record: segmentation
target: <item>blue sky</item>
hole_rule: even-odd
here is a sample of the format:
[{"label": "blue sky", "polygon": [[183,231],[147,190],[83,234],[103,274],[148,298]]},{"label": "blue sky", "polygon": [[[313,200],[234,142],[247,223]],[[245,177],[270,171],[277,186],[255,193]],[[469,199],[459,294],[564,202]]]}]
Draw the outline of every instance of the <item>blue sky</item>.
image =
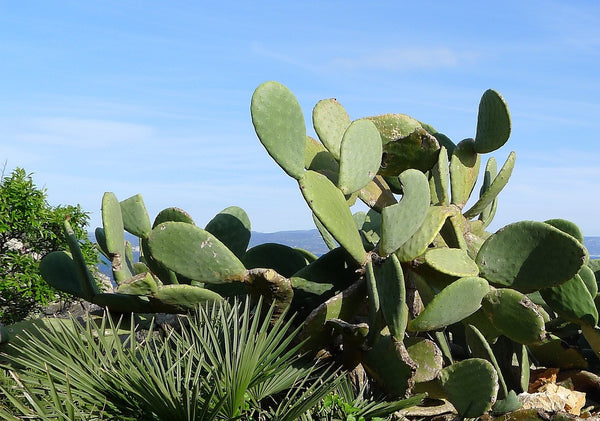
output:
[{"label": "blue sky", "polygon": [[141,192],[152,217],[163,208],[176,205],[188,211],[201,226],[227,205],[241,206],[248,212],[254,230],[265,232],[313,228],[311,217],[294,181],[277,168],[257,140],[251,124],[249,106],[252,92],[263,81],[276,80],[291,88],[301,102],[309,128],[312,107],[320,99],[334,97],[345,106],[352,119],[391,112],[406,113],[432,125],[455,141],[474,136],[479,98],[488,87],[500,91],[510,106],[513,123],[512,138],[494,155],[501,165],[512,149],[518,157],[511,181],[501,194],[498,211],[492,230],[519,220],[569,219],[580,225],[586,235],[600,235],[600,3],[596,1],[454,1],[372,1],[234,2],[84,1],[0,1],[0,160],[7,163],[6,172],[20,166],[33,173],[36,185],[46,188],[51,204],[80,204],[91,213],[91,227],[99,225],[102,192],[113,191],[120,200]]}]

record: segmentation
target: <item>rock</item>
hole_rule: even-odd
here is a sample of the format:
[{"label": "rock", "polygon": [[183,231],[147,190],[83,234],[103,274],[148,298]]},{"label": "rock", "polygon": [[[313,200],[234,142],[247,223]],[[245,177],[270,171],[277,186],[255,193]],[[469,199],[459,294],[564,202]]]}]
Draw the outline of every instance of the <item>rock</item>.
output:
[{"label": "rock", "polygon": [[586,400],[586,394],[578,391],[573,391],[558,385],[552,383],[548,383],[539,388],[537,392],[533,393],[523,393],[517,396],[522,404],[524,409],[539,409],[552,412],[567,412],[574,415],[580,415],[581,410],[585,404]]}]

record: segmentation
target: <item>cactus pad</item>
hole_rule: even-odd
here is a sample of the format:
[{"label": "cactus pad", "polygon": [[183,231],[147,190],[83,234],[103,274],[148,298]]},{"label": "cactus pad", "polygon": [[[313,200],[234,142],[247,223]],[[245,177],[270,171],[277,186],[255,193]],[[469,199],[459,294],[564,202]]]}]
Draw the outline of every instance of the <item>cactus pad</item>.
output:
[{"label": "cactus pad", "polygon": [[62,251],[55,251],[47,255],[40,261],[39,268],[41,274],[45,281],[53,287],[59,290],[90,301],[94,295],[89,293],[89,288],[83,287],[88,281],[80,272],[78,266],[74,261],[70,253]]},{"label": "cactus pad", "polygon": [[598,320],[598,312],[594,300],[585,284],[580,276],[577,275],[566,282],[554,287],[540,290],[541,295],[550,308],[563,318],[569,321],[580,324],[585,323],[593,326],[597,324]]},{"label": "cactus pad", "polygon": [[124,229],[130,233],[138,237],[146,237],[152,229],[150,221],[142,196],[138,194],[120,202],[121,211],[123,220]]},{"label": "cactus pad", "polygon": [[482,302],[482,309],[495,328],[500,332],[515,342],[523,344],[533,344],[538,343],[544,339],[545,335],[545,325],[544,320],[536,305],[525,295],[513,289],[500,288],[490,291],[484,298]]},{"label": "cactus pad", "polygon": [[153,223],[152,228],[154,228],[158,225],[164,222],[183,222],[188,223],[194,225],[194,222],[191,216],[185,211],[179,208],[175,207],[171,207],[163,210],[159,212],[155,219]]},{"label": "cactus pad", "polygon": [[450,178],[449,168],[448,153],[445,147],[441,147],[440,149],[437,163],[431,169],[430,187],[431,195],[431,203],[435,205],[439,204],[442,205],[449,205],[449,199],[448,195],[449,189],[449,176]]},{"label": "cactus pad", "polygon": [[422,171],[429,171],[437,162],[440,148],[436,138],[429,134],[424,129],[419,127],[405,137],[402,137],[384,144],[380,170],[378,173],[384,176],[397,176],[406,170],[411,168]]},{"label": "cactus pad", "polygon": [[425,175],[419,171],[414,169],[410,169],[403,172],[399,177],[404,193],[402,200],[398,203],[384,208],[382,212],[381,235],[380,251],[385,255],[392,253],[399,249],[419,228],[423,223],[426,217],[430,201],[429,184]]},{"label": "cactus pad", "polygon": [[429,267],[442,274],[458,277],[464,277],[477,276],[479,272],[477,264],[470,258],[465,250],[450,248],[433,248],[426,251],[424,255],[424,261]]},{"label": "cactus pad", "polygon": [[580,228],[574,223],[570,221],[562,219],[552,219],[544,221],[544,222],[574,237],[582,244],[584,243],[584,236]]},{"label": "cactus pad", "polygon": [[381,163],[382,149],[381,139],[378,130],[372,122],[365,119],[353,121],[347,129],[343,137],[341,149],[338,186],[344,195],[351,194],[365,187],[377,174]]},{"label": "cactus pad", "polygon": [[168,285],[160,288],[156,294],[150,300],[155,311],[170,312],[177,312],[193,310],[200,304],[207,302],[219,301],[223,298],[218,294],[207,289],[189,285]]},{"label": "cactus pad", "polygon": [[442,354],[436,343],[426,338],[416,337],[409,338],[406,338],[404,342],[408,353],[413,361],[418,364],[414,379],[416,383],[419,383],[434,380],[439,374],[443,367],[443,359]]},{"label": "cactus pad", "polygon": [[[408,329],[412,331],[422,331],[437,330],[460,321],[472,314],[480,308],[482,299],[489,290],[489,286],[486,280],[478,277],[465,277],[457,280],[439,292],[425,308],[421,314],[409,322]],[[461,306],[456,306],[457,300],[460,300]]]},{"label": "cactus pad", "polygon": [[326,177],[313,171],[306,171],[299,182],[302,193],[306,201],[318,219],[344,249],[346,249],[359,264],[363,264],[366,259],[366,255],[359,232],[356,228],[352,215],[343,195]]},{"label": "cactus pad", "polygon": [[319,138],[335,159],[339,160],[341,153],[341,145],[344,134],[346,130],[351,123],[351,120],[344,108],[336,99],[332,98],[319,101],[315,106],[312,113],[313,126]]},{"label": "cactus pad", "polygon": [[406,289],[403,271],[400,263],[395,255],[391,255],[380,265],[374,265],[374,271],[376,286],[378,293],[381,312],[391,334],[402,342],[404,335],[408,321],[408,311],[406,295]]},{"label": "cactus pad", "polygon": [[304,157],[306,137],[306,128],[302,110],[296,98],[288,88],[277,82],[272,81],[261,84],[255,91],[251,100],[251,111],[252,121],[257,135],[269,154],[286,173],[296,179],[300,179],[304,170]]},{"label": "cactus pad", "polygon": [[148,239],[148,246],[153,258],[171,270],[190,279],[206,283],[219,283],[243,280],[245,269],[243,265],[235,255],[213,235],[202,229],[184,222],[167,222],[154,227]]},{"label": "cactus pad", "polygon": [[451,157],[450,164],[450,173],[451,177],[450,181],[451,189],[451,202],[463,209],[470,196],[477,180],[480,166],[480,156],[475,150],[475,141],[472,139],[466,139],[458,143]]},{"label": "cactus pad", "polygon": [[437,236],[447,217],[451,215],[453,211],[449,207],[441,206],[430,206],[427,210],[424,221],[419,228],[395,253],[401,262],[406,262],[411,261],[424,253]]},{"label": "cactus pad", "polygon": [[485,360],[477,358],[470,358],[472,359],[463,360],[445,368],[441,371],[440,378],[448,399],[462,417],[469,418],[478,417],[489,411],[495,402],[498,391],[498,375],[492,364]]},{"label": "cactus pad", "polygon": [[476,258],[480,271],[481,276],[487,279],[490,283],[502,286],[507,286],[523,292],[530,292],[543,288],[554,286],[567,281],[577,274],[584,262],[588,251],[573,237],[545,223],[530,221],[522,221],[508,225],[489,237],[482,245]]},{"label": "cactus pad", "polygon": [[507,105],[502,96],[497,92],[489,88],[482,96],[479,106],[475,145],[477,153],[488,153],[498,149],[504,145],[510,136],[511,130],[511,120]]},{"label": "cactus pad", "polygon": [[290,277],[306,266],[307,264],[305,257],[297,250],[285,245],[273,243],[265,243],[253,247],[247,251],[241,259],[242,262],[247,269],[262,268],[268,268],[273,269],[278,273],[286,277]]},{"label": "cactus pad", "polygon": [[465,218],[470,219],[485,211],[488,206],[491,205],[501,191],[506,185],[512,173],[516,157],[515,153],[511,152],[505,163],[486,190],[482,192],[478,201],[468,210],[464,214]]},{"label": "cactus pad", "polygon": [[217,238],[230,250],[240,259],[246,251],[251,237],[251,225],[248,216],[244,210],[236,206],[232,206],[223,210],[218,214],[206,225],[205,230],[211,233]]}]

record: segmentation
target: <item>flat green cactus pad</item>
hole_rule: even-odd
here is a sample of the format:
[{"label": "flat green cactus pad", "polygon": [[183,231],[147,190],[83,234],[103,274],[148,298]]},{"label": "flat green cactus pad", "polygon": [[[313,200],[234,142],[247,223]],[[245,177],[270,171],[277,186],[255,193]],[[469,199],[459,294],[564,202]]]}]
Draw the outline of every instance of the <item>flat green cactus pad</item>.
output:
[{"label": "flat green cactus pad", "polygon": [[437,163],[432,167],[430,181],[431,203],[435,205],[448,205],[450,201],[448,194],[449,192],[449,179],[450,175],[449,170],[449,166],[448,153],[446,147],[441,147],[440,149]]},{"label": "flat green cactus pad", "polygon": [[152,229],[150,221],[142,196],[138,194],[120,202],[121,211],[123,220],[124,229],[130,233],[138,237],[146,237]]},{"label": "flat green cactus pad", "polygon": [[313,126],[319,138],[335,159],[339,160],[341,153],[341,145],[344,134],[346,130],[351,123],[351,120],[344,108],[336,99],[332,98],[319,101],[315,106],[312,113]]},{"label": "flat green cactus pad", "polygon": [[39,266],[40,272],[45,281],[53,287],[59,290],[87,300],[91,300],[94,294],[89,294],[89,288],[85,288],[85,284],[89,281],[80,273],[78,266],[74,261],[70,253],[63,251],[55,251],[45,256],[40,262]]},{"label": "flat green cactus pad", "polygon": [[597,298],[598,292],[598,284],[594,272],[588,265],[584,265],[578,274],[581,278],[593,299]]},{"label": "flat green cactus pad", "polygon": [[183,222],[166,222],[154,228],[148,238],[148,246],[153,258],[169,269],[187,278],[206,283],[219,283],[244,280],[245,267],[233,253],[215,237],[208,232],[196,226]]},{"label": "flat green cactus pad", "polygon": [[118,283],[130,278],[132,274],[126,264],[126,255],[124,233],[124,228],[120,204],[113,192],[107,192],[103,194],[101,212],[106,244],[108,255],[111,261],[114,279]]},{"label": "flat green cactus pad", "polygon": [[593,326],[597,324],[598,320],[598,312],[594,300],[585,284],[580,276],[576,275],[572,279],[557,286],[540,290],[541,295],[550,308],[563,318],[569,321],[580,324],[585,323]]},{"label": "flat green cactus pad", "polygon": [[370,120],[363,119],[352,122],[344,134],[341,146],[340,165],[338,186],[344,195],[351,194],[365,187],[377,174],[381,163],[382,149],[381,139],[378,131],[376,127]]},{"label": "flat green cactus pad", "polygon": [[451,157],[450,164],[450,170],[451,202],[461,208],[466,204],[476,183],[479,172],[480,164],[480,156],[475,150],[475,141],[472,139],[465,139],[458,143]]},{"label": "flat green cactus pad", "polygon": [[215,292],[202,288],[190,285],[168,285],[160,288],[156,294],[150,298],[154,311],[175,312],[194,310],[200,304],[208,302],[218,301],[223,300],[221,296]]},{"label": "flat green cactus pad", "polygon": [[508,390],[505,381],[495,356],[485,336],[473,325],[467,324],[465,327],[465,337],[469,348],[473,357],[487,360],[492,364],[498,375],[498,380],[500,388],[501,396],[507,396]]},{"label": "flat green cactus pad", "polygon": [[175,207],[169,207],[159,212],[154,221],[152,227],[153,228],[164,222],[183,222],[188,223],[194,225],[194,221],[192,217],[187,212],[182,209]]},{"label": "flat green cactus pad", "polygon": [[497,92],[489,88],[483,95],[480,101],[476,133],[476,151],[479,153],[488,153],[498,149],[504,145],[510,136],[511,130],[511,120],[507,105],[502,96]]},{"label": "flat green cactus pad", "polygon": [[273,243],[264,243],[251,248],[245,253],[241,259],[242,262],[247,269],[262,268],[269,268],[273,269],[278,273],[286,277],[290,277],[308,265],[304,255],[295,249],[285,245]]},{"label": "flat green cactus pad", "polygon": [[387,255],[396,251],[414,235],[424,222],[429,208],[430,200],[429,184],[426,176],[420,171],[413,169],[408,169],[398,176],[404,192],[402,200],[398,203],[384,208],[382,212],[381,235],[380,250],[383,255]]},{"label": "flat green cactus pad", "polygon": [[440,231],[447,217],[453,213],[451,208],[444,206],[430,206],[427,210],[424,221],[414,234],[395,252],[401,262],[407,262],[411,261],[424,253]]},{"label": "flat green cactus pad", "polygon": [[437,163],[440,147],[435,137],[426,132],[424,129],[419,127],[406,136],[389,142],[384,144],[380,170],[378,173],[384,176],[396,176],[408,169],[413,168],[424,172],[429,170]]},{"label": "flat green cactus pad", "polygon": [[424,255],[424,260],[427,265],[436,271],[450,276],[463,277],[477,276],[479,273],[479,269],[476,263],[470,258],[465,250],[453,248],[433,248],[426,251]]},{"label": "flat green cactus pad", "polygon": [[308,170],[312,170],[320,173],[328,177],[334,184],[338,185],[339,175],[339,162],[334,157],[321,143],[309,136],[307,136],[305,152],[305,168]]},{"label": "flat green cactus pad", "polygon": [[467,418],[471,418],[478,417],[489,411],[495,402],[498,391],[498,375],[492,364],[485,360],[477,358],[472,358],[458,362],[447,367],[442,370],[440,376],[443,387],[447,394],[449,400],[461,416]]},{"label": "flat green cactus pad", "polygon": [[496,198],[501,191],[506,185],[512,173],[514,167],[516,156],[514,152],[511,152],[505,163],[486,190],[482,192],[477,202],[468,210],[464,214],[465,218],[470,219],[482,213]]},{"label": "flat green cactus pad", "polygon": [[395,255],[391,255],[380,265],[374,265],[374,272],[376,287],[378,292],[381,311],[391,334],[402,342],[408,321],[408,310],[406,298],[406,289],[403,271],[400,263]]},{"label": "flat green cactus pad", "polygon": [[560,219],[552,219],[544,221],[546,223],[553,226],[558,229],[572,236],[578,240],[582,245],[584,242],[584,236],[581,230],[574,222],[563,219]]},{"label": "flat green cactus pad", "polygon": [[530,221],[522,221],[508,225],[489,237],[482,245],[475,259],[480,269],[480,275],[493,284],[510,287],[525,293],[558,285],[574,277],[579,271],[587,256],[587,250],[573,237],[545,223]]},{"label": "flat green cactus pad", "polygon": [[584,356],[577,348],[566,346],[565,341],[556,336],[551,336],[539,344],[530,345],[529,349],[541,366],[552,367],[563,369],[580,369],[584,370],[588,368],[588,363]]},{"label": "flat green cactus pad", "polygon": [[513,289],[501,288],[490,291],[484,298],[482,302],[482,309],[495,328],[504,335],[515,342],[523,344],[533,344],[538,343],[544,339],[546,333],[544,320],[542,315],[535,304],[525,295]]},{"label": "flat green cactus pad", "polygon": [[402,398],[406,396],[414,384],[414,376],[417,370],[417,365],[410,357],[403,343],[399,341],[393,336],[387,335],[378,337],[373,347],[363,352],[362,357],[362,363],[365,369],[375,380],[382,389],[392,396]]},{"label": "flat green cactus pad", "polygon": [[300,339],[307,340],[306,349],[314,351],[326,347],[332,340],[332,336],[324,327],[327,320],[332,319],[337,319],[348,320],[354,315],[356,310],[362,303],[365,299],[366,289],[364,280],[359,280],[350,286],[321,304],[312,311],[305,319],[300,335]]},{"label": "flat green cactus pad", "polygon": [[118,293],[134,295],[152,295],[158,292],[158,286],[156,281],[153,276],[149,273],[141,273],[121,283],[118,287],[116,291]]},{"label": "flat green cactus pad", "polygon": [[306,137],[306,128],[302,110],[296,98],[288,88],[278,82],[271,81],[261,84],[255,91],[251,100],[251,111],[252,121],[257,135],[269,154],[287,174],[296,179],[300,178],[304,171],[304,157]]},{"label": "flat green cactus pad", "polygon": [[300,188],[306,201],[318,219],[338,242],[359,264],[363,264],[366,259],[366,255],[359,232],[356,228],[352,215],[344,197],[340,190],[324,176],[313,171],[306,171],[299,181]]},{"label": "flat green cactus pad", "polygon": [[[472,314],[480,308],[482,299],[489,290],[489,286],[486,280],[478,277],[465,277],[457,280],[439,292],[427,305],[421,314],[408,323],[408,329],[412,331],[424,331],[437,330],[460,321]],[[460,301],[460,305],[456,304]]]},{"label": "flat green cactus pad", "polygon": [[[490,157],[486,163],[486,167],[484,173],[484,177],[480,191],[480,199],[489,188],[491,184],[497,175],[497,163],[494,157]],[[497,209],[498,197],[495,197],[481,212],[479,215],[478,220],[481,221],[483,228],[487,227],[492,221],[495,215]]]},{"label": "flat green cactus pad", "polygon": [[403,114],[386,114],[367,118],[374,122],[380,133],[383,145],[407,136],[417,129],[422,127],[420,122],[410,116]]},{"label": "flat green cactus pad", "polygon": [[230,250],[239,258],[243,256],[247,249],[251,235],[251,226],[249,218],[245,211],[241,208],[236,206],[231,206],[221,211],[205,226],[205,230],[211,233],[217,238]]},{"label": "flat green cactus pad", "polygon": [[418,337],[405,338],[405,343],[407,351],[413,361],[418,364],[414,379],[416,383],[419,383],[434,380],[439,374],[443,367],[443,358],[442,353],[436,344],[429,339]]},{"label": "flat green cactus pad", "polygon": [[111,253],[119,252],[124,258],[124,246],[125,242],[123,230],[124,230],[120,203],[113,192],[106,192],[103,196],[101,209],[107,250]]}]

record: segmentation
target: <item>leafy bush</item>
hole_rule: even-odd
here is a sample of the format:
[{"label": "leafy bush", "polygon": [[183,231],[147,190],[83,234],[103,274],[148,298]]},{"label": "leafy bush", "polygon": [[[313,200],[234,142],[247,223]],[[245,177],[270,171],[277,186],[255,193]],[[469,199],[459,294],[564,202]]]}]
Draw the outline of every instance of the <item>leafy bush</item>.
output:
[{"label": "leafy bush", "polygon": [[9,324],[23,319],[57,297],[59,292],[48,285],[41,276],[38,269],[38,261],[50,252],[66,248],[65,241],[62,232],[62,225],[65,218],[69,218],[77,237],[80,241],[86,262],[89,266],[94,266],[98,261],[98,255],[94,246],[87,238],[86,228],[89,218],[88,213],[83,211],[79,205],[74,206],[68,205],[51,206],[47,201],[46,191],[35,186],[31,174],[27,174],[23,168],[17,168],[7,177],[0,175],[0,323]]}]

